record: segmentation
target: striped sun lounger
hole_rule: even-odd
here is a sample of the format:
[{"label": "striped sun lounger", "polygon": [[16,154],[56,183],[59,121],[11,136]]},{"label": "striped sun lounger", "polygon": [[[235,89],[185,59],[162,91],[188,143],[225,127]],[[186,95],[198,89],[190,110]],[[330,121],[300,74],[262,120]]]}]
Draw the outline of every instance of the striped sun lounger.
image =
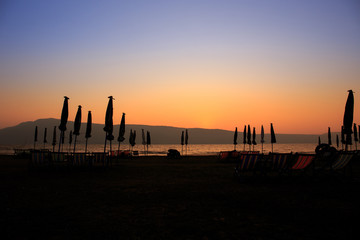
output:
[{"label": "striped sun lounger", "polygon": [[351,160],[355,155],[355,153],[353,152],[342,152],[341,154],[340,152],[338,156],[332,164],[330,168],[330,170],[339,170],[344,168],[349,164]]},{"label": "striped sun lounger", "polygon": [[255,173],[256,169],[257,171],[258,162],[260,161],[261,155],[258,153],[252,153],[248,154],[241,154],[239,158],[238,165],[236,166],[234,175],[236,176],[240,176],[243,173],[247,172],[251,172]]},{"label": "striped sun lounger", "polygon": [[47,163],[48,159],[48,152],[38,151],[33,151],[31,154],[31,163],[35,165],[42,165],[46,163]]},{"label": "striped sun lounger", "polygon": [[271,165],[271,170],[276,171],[282,171],[287,169],[290,161],[291,161],[292,157],[292,154],[290,153],[272,153],[268,156],[270,157]]},{"label": "striped sun lounger", "polygon": [[309,166],[313,161],[315,159],[315,155],[311,154],[297,154],[296,153],[295,162],[291,168],[291,170],[303,170]]}]

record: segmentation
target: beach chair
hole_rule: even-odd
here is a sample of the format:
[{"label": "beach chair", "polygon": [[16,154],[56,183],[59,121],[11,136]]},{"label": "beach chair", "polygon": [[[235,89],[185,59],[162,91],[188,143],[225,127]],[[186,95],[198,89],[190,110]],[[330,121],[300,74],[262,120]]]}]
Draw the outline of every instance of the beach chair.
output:
[{"label": "beach chair", "polygon": [[275,172],[279,175],[281,175],[287,172],[292,159],[293,154],[291,153],[270,153],[266,162],[265,161],[262,167],[263,173],[267,174],[269,172]]},{"label": "beach chair", "polygon": [[77,166],[87,166],[89,165],[89,161],[88,154],[86,153],[73,153],[71,158],[72,160],[72,165]]},{"label": "beach chair", "polygon": [[240,152],[234,150],[232,151],[221,151],[218,156],[218,159],[223,162],[236,162],[240,155]]},{"label": "beach chair", "polygon": [[107,152],[93,152],[92,154],[91,161],[91,165],[103,165],[101,166],[109,165],[109,153]]},{"label": "beach chair", "polygon": [[346,169],[347,171],[349,166],[351,168],[350,164],[352,159],[357,157],[357,153],[355,152],[339,152],[338,156],[335,159],[331,164],[329,168],[324,169],[332,174],[336,174],[341,173],[344,175],[346,174]]},{"label": "beach chair", "polygon": [[308,154],[300,153],[296,153],[294,156],[294,158],[292,166],[290,168],[290,173],[293,174],[297,172],[299,172],[302,174],[303,174],[310,169],[310,166],[313,166],[312,170],[314,170],[314,162],[316,158],[316,155],[314,154]]},{"label": "beach chair", "polygon": [[34,165],[44,165],[48,163],[48,152],[42,151],[32,151],[31,154],[31,164]]},{"label": "beach chair", "polygon": [[51,155],[51,164],[54,166],[63,166],[68,165],[68,160],[67,153],[63,152],[52,152]]},{"label": "beach chair", "polygon": [[243,154],[239,154],[241,155],[238,157],[238,161],[237,165],[235,169],[234,175],[237,177],[239,177],[243,175],[248,172],[252,172],[254,176],[258,170],[259,170],[258,165],[262,157],[262,154],[258,153],[247,153]]}]

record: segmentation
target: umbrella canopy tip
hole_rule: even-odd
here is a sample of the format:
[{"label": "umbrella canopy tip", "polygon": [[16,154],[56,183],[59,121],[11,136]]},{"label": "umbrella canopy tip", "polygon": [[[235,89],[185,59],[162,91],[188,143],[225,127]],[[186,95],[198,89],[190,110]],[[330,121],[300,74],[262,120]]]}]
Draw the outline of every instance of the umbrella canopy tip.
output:
[{"label": "umbrella canopy tip", "polygon": [[69,99],[69,97],[65,96],[64,97],[65,99]]}]

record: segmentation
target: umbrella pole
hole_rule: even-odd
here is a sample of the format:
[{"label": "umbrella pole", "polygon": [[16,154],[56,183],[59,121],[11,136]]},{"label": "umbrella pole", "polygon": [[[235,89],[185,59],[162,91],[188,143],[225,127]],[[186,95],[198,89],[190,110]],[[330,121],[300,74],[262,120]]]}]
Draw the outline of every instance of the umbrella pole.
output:
[{"label": "umbrella pole", "polygon": [[263,153],[263,142],[262,144],[262,155]]},{"label": "umbrella pole", "polygon": [[86,154],[87,152],[87,148],[88,138],[86,138],[85,152]]},{"label": "umbrella pole", "polygon": [[60,153],[62,140],[62,135],[63,131],[61,131],[60,135],[59,146],[59,150],[58,150]]},{"label": "umbrella pole", "polygon": [[106,133],[104,147],[104,153],[106,153],[106,149],[107,139],[107,133]]},{"label": "umbrella pole", "polygon": [[273,154],[273,143],[271,144],[272,152]]},{"label": "umbrella pole", "polygon": [[76,149],[76,145],[77,135],[75,135],[74,144],[74,148],[73,153],[75,153]]}]

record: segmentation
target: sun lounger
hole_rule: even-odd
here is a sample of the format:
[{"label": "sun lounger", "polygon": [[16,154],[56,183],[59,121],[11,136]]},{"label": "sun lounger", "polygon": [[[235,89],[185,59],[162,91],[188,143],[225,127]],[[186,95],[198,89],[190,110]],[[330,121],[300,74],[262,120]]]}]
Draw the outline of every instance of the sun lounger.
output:
[{"label": "sun lounger", "polygon": [[71,158],[72,160],[72,165],[77,166],[88,166],[89,164],[89,158],[87,153],[73,153]]},{"label": "sun lounger", "polygon": [[48,152],[42,151],[32,151],[31,154],[31,164],[34,165],[44,165],[48,163]]},{"label": "sun lounger", "polygon": [[258,169],[258,162],[259,164],[261,157],[262,159],[262,155],[258,153],[245,153],[240,155],[238,159],[238,163],[235,169],[235,171],[234,175],[238,177],[247,172],[252,172],[254,175]]},{"label": "sun lounger", "polygon": [[107,153],[101,152],[93,152],[92,155],[91,160],[92,158],[92,160],[91,164],[94,165],[108,165],[109,163],[109,153],[105,152]]},{"label": "sun lounger", "polygon": [[274,172],[274,171],[278,173],[278,174],[282,174],[288,170],[290,162],[291,162],[292,158],[292,153],[270,153],[269,156],[269,163],[270,165],[269,170]]}]

